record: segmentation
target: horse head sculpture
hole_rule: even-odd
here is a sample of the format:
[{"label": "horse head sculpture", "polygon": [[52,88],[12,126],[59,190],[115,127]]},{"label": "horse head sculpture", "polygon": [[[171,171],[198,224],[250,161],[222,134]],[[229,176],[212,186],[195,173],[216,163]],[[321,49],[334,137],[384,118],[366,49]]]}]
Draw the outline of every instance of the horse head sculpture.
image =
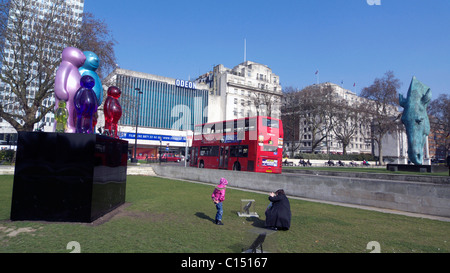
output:
[{"label": "horse head sculpture", "polygon": [[408,142],[408,157],[411,162],[417,165],[421,165],[423,162],[423,150],[426,139],[430,131],[430,124],[427,112],[427,107],[431,99],[431,89],[413,77],[408,91],[406,100],[400,93],[399,98],[399,105],[404,108],[401,120],[405,126]]}]

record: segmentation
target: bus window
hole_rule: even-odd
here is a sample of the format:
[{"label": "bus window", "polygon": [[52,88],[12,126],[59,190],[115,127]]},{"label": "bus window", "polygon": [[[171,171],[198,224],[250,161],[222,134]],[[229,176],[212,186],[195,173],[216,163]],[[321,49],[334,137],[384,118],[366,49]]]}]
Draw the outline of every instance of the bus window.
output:
[{"label": "bus window", "polygon": [[230,156],[233,157],[248,157],[248,145],[239,145],[237,146],[231,146],[230,149]]},{"label": "bus window", "polygon": [[218,156],[219,154],[219,146],[204,146],[200,147],[200,156]]},{"label": "bus window", "polygon": [[212,133],[211,132],[211,125],[207,126],[204,126],[203,129],[202,135],[203,133],[203,135],[208,134]]},{"label": "bus window", "polygon": [[271,119],[267,118],[263,118],[262,121],[262,125],[266,127],[277,128],[279,128],[279,124],[278,120]]},{"label": "bus window", "polygon": [[254,118],[249,118],[251,119],[246,119],[245,122],[245,131],[252,131],[256,130],[256,119]]},{"label": "bus window", "polygon": [[264,151],[273,152],[277,152],[278,147],[277,146],[265,145],[264,145],[262,150]]}]

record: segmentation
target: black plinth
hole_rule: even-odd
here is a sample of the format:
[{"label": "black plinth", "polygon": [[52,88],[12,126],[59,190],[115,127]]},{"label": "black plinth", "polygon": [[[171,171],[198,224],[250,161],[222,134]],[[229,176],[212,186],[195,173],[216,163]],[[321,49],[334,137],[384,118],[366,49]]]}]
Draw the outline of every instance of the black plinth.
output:
[{"label": "black plinth", "polygon": [[91,222],[125,203],[127,157],[128,141],[116,139],[105,136],[90,134],[60,133],[28,132],[19,132],[12,199],[11,214],[11,220],[36,220],[74,222]]},{"label": "black plinth", "polygon": [[387,164],[387,170],[394,171],[399,171],[420,172],[430,172],[428,173],[443,172],[447,170],[448,169],[444,166],[432,165],[423,165],[403,164]]}]

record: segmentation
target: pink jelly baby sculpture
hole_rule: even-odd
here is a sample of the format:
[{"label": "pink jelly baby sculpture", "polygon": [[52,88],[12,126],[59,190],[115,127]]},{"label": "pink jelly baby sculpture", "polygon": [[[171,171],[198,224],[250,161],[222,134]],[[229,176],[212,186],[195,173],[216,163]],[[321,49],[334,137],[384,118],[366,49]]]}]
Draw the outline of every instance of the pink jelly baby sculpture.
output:
[{"label": "pink jelly baby sculpture", "polygon": [[[82,51],[73,47],[66,47],[62,53],[62,60],[60,65],[57,70],[55,78],[55,112],[59,105],[59,101],[63,99],[66,103],[66,107],[68,112],[67,127],[66,132],[72,133],[76,131],[75,125],[76,115],[73,99],[80,86],[81,75],[78,69],[84,64],[86,58]],[[56,126],[56,120],[55,122],[55,128]]]},{"label": "pink jelly baby sculpture", "polygon": [[109,133],[110,137],[119,138],[117,132],[118,134],[117,125],[119,120],[122,114],[122,110],[121,106],[119,102],[119,98],[121,94],[121,90],[116,86],[112,86],[108,88],[107,95],[104,106],[105,126],[105,130]]},{"label": "pink jelly baby sculpture", "polygon": [[80,84],[81,86],[77,92],[74,97],[74,103],[77,115],[76,126],[76,133],[84,133],[86,134],[95,133],[93,127],[93,116],[97,109],[97,100],[96,95],[92,88],[95,84],[95,80],[90,76],[86,75],[81,77]]}]

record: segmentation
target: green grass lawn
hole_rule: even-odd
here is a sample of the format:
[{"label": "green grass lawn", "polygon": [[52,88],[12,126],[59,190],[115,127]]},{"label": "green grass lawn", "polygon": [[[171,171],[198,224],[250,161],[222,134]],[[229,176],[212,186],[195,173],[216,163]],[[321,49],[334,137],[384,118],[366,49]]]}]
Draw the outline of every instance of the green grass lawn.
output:
[{"label": "green grass lawn", "polygon": [[[221,226],[214,225],[212,221],[215,215],[215,208],[210,198],[214,186],[165,179],[156,177],[127,176],[126,202],[130,205],[105,223],[98,225],[75,223],[58,223],[23,221],[11,222],[9,218],[11,203],[13,176],[0,176],[0,252],[51,252],[68,253],[66,246],[71,241],[79,242],[82,253],[95,252],[144,252],[171,253],[176,252],[199,253],[240,253],[254,236],[251,231],[258,227],[263,227],[265,218],[264,211],[268,203],[267,195],[232,189],[227,189],[223,220],[225,225]],[[364,253],[370,252],[366,247],[370,241],[378,241],[381,252],[450,252],[450,223],[438,221],[377,212],[297,200],[291,198],[292,222],[290,231],[277,231],[266,238],[265,250],[275,252],[341,252]],[[242,218],[237,216],[241,199],[255,199],[259,218]]]}]

